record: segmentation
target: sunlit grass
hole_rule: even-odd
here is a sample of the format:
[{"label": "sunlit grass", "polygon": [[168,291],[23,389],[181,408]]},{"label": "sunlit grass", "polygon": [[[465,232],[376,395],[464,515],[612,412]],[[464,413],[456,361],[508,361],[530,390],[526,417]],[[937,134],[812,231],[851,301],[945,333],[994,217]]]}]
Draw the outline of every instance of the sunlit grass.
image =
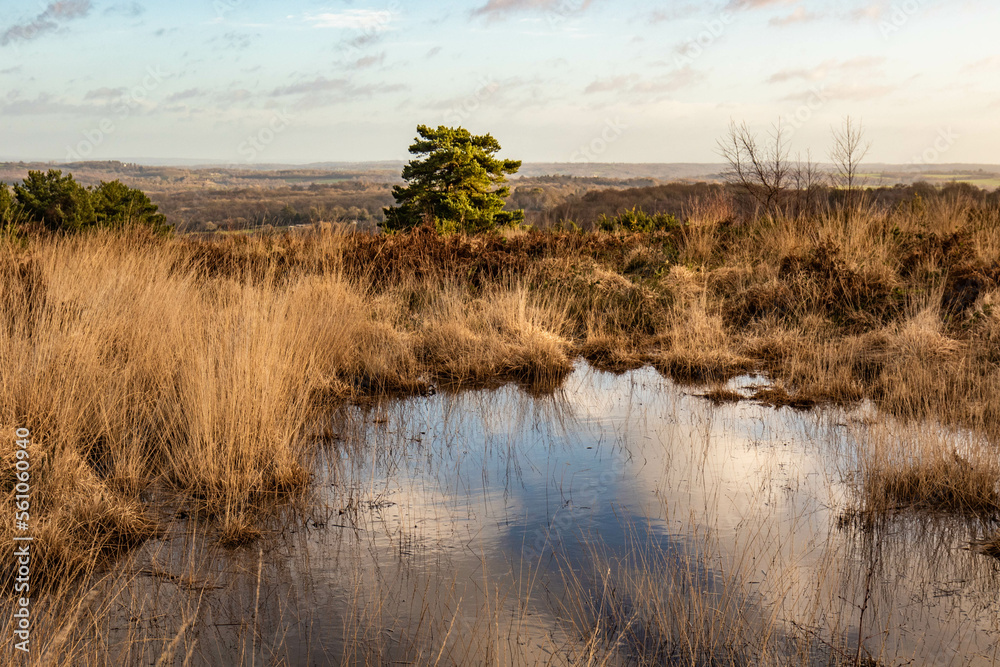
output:
[{"label": "sunlit grass", "polygon": [[[995,440],[1000,431],[1000,238],[996,213],[977,212],[959,198],[918,209],[872,210],[860,215],[737,221],[724,201],[701,205],[681,230],[646,234],[512,232],[500,237],[438,237],[425,231],[388,237],[323,230],[303,236],[243,235],[202,240],[107,234],[3,241],[0,255],[0,426],[31,429],[33,572],[42,591],[89,579],[170,524],[158,502],[167,496],[186,514],[204,519],[215,542],[234,548],[254,543],[265,535],[265,519],[275,507],[302,498],[309,487],[318,449],[317,419],[346,402],[515,382],[535,393],[553,390],[570,373],[578,356],[615,373],[649,364],[679,383],[712,386],[707,396],[721,403],[744,400],[797,408],[868,401],[894,419],[944,427],[969,436],[875,434],[855,453],[860,512],[911,510],[994,516],[999,508]],[[0,468],[5,507],[13,507],[14,451],[5,447]],[[723,387],[727,379],[759,372],[769,385],[741,395]],[[0,549],[13,550],[13,527],[0,523]],[[641,562],[622,584],[648,581]],[[0,579],[9,584],[14,572],[8,562]]]}]

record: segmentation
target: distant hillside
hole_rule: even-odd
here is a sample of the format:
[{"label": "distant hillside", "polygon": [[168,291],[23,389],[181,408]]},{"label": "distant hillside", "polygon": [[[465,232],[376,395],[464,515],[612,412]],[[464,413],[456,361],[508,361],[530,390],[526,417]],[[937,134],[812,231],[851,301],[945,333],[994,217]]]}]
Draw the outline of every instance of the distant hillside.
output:
[{"label": "distant hillside", "polygon": [[[40,170],[56,168],[71,172],[84,184],[94,184],[101,180],[119,179],[133,186],[154,191],[168,191],[193,187],[210,188],[262,187],[271,188],[361,180],[372,183],[394,183],[399,181],[404,161],[328,162],[300,165],[183,165],[163,160],[172,164],[153,164],[141,161],[113,161],[69,163],[21,162],[0,163],[0,181],[15,182],[23,179],[29,169]],[[524,163],[513,180],[558,176],[601,181],[605,184],[651,185],[673,182],[723,182],[726,165],[721,163],[556,163]],[[953,181],[967,182],[986,188],[1000,187],[1000,165],[973,164],[905,165],[872,163],[863,165],[863,176],[871,186],[915,183],[922,180],[938,183]],[[834,171],[831,164],[819,164],[820,171]]]}]

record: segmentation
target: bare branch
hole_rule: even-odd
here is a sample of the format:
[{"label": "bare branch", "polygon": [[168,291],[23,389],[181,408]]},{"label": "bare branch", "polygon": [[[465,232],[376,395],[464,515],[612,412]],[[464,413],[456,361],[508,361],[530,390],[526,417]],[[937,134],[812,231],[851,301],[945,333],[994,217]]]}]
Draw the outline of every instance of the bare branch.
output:
[{"label": "bare branch", "polygon": [[861,121],[856,122],[848,115],[844,120],[843,125],[840,129],[833,128],[833,146],[830,153],[830,158],[837,170],[833,180],[836,187],[846,190],[848,208],[853,208],[856,198],[856,190],[864,185],[863,179],[859,178],[859,166],[870,150],[871,142],[866,140],[864,128]]},{"label": "bare branch", "polygon": [[784,198],[789,171],[787,142],[781,122],[775,124],[768,136],[769,143],[762,147],[759,143],[756,135],[750,131],[745,122],[738,124],[731,120],[728,135],[718,142],[719,153],[728,163],[727,179],[741,188],[770,214],[776,213]]}]

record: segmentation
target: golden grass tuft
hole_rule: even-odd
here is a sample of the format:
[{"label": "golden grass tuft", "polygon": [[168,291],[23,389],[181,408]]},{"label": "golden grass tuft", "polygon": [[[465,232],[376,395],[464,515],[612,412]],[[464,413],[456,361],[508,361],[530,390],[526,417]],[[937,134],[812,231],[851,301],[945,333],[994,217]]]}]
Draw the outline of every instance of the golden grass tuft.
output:
[{"label": "golden grass tuft", "polygon": [[1000,510],[1000,466],[984,461],[971,462],[956,452],[937,452],[932,458],[894,466],[885,466],[871,472],[866,484],[865,492],[867,497],[874,499],[871,504],[877,506],[909,507],[963,514],[991,514]]},{"label": "golden grass tuft", "polygon": [[419,355],[437,377],[446,383],[466,385],[486,384],[500,380],[514,380],[530,385],[554,383],[567,375],[572,367],[569,356],[570,342],[560,334],[565,328],[565,316],[558,306],[538,299],[521,286],[515,285],[508,289],[493,289],[481,297],[468,301],[458,287],[447,287],[438,294],[422,327]]},{"label": "golden grass tuft", "polygon": [[777,408],[782,407],[791,407],[795,409],[809,409],[816,406],[817,400],[806,395],[790,394],[786,388],[780,385],[757,388],[752,395],[753,399],[765,405]]},{"label": "golden grass tuft", "polygon": [[673,349],[653,357],[653,366],[679,384],[700,385],[725,381],[750,372],[754,367],[753,360],[730,352],[713,350],[699,351],[688,349]]},{"label": "golden grass tuft", "polygon": [[983,437],[964,431],[950,431],[944,428],[917,424],[880,423],[869,428],[866,436],[857,444],[861,476],[861,501],[865,510],[875,512],[908,508],[957,514],[992,515],[1000,511],[1000,460],[996,457],[995,445]]},{"label": "golden grass tuft", "polygon": [[233,549],[248,546],[263,536],[263,531],[259,525],[261,519],[244,512],[228,513],[221,517],[218,536],[218,543],[225,548]]},{"label": "golden grass tuft", "polygon": [[746,399],[746,397],[737,391],[721,386],[716,386],[703,394],[700,395],[716,405],[723,405],[729,403],[737,403]]},{"label": "golden grass tuft", "polygon": [[643,357],[635,348],[634,342],[623,336],[605,335],[592,335],[587,337],[577,350],[579,354],[598,370],[606,371],[618,374],[641,367],[645,364]]}]

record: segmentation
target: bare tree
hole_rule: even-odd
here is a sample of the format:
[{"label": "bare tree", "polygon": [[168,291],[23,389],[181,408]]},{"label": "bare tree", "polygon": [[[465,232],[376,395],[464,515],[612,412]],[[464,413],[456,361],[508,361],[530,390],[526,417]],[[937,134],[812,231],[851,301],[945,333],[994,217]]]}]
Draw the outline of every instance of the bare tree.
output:
[{"label": "bare tree", "polygon": [[737,184],[771,215],[778,211],[783,201],[789,175],[788,150],[787,141],[780,121],[773,125],[766,144],[761,144],[745,122],[738,124],[731,120],[728,135],[718,141],[719,154],[730,164],[726,175],[729,182]]},{"label": "bare tree", "polygon": [[815,203],[816,195],[823,182],[823,176],[818,164],[811,159],[811,150],[807,149],[804,161],[801,154],[797,153],[791,177],[794,184],[798,213],[811,211]]},{"label": "bare tree", "polygon": [[852,210],[856,202],[856,190],[864,185],[863,179],[859,175],[859,167],[869,151],[872,143],[866,140],[862,121],[855,122],[850,116],[846,116],[840,129],[832,128],[834,144],[830,152],[830,158],[836,168],[836,172],[833,179],[836,187],[846,190],[847,196],[847,209]]}]

